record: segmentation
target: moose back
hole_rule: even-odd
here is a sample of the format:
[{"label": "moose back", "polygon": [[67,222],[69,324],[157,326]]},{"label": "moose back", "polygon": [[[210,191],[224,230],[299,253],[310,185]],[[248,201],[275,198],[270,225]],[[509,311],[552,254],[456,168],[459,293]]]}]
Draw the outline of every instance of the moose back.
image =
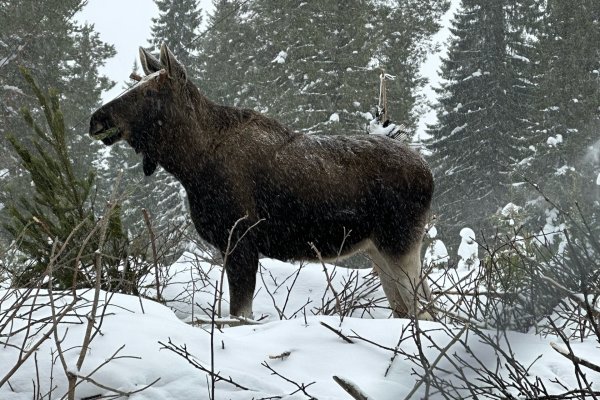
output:
[{"label": "moose back", "polygon": [[275,120],[253,111],[218,105],[207,99],[187,77],[185,69],[164,44],[157,59],[140,47],[141,64],[146,76],[125,93],[98,109],[90,119],[90,134],[108,145],[124,139],[143,159],[143,171],[150,176],[159,165],[178,179],[186,190],[193,222],[200,236],[222,252],[229,284],[230,314],[251,318],[259,256],[288,260],[309,260],[317,258],[316,249],[325,260],[350,255],[361,250],[371,257],[395,316],[413,314],[427,319],[431,315],[421,309],[421,302],[430,300],[430,289],[421,275],[420,248],[433,191],[433,177],[427,165],[417,153],[395,140],[375,135],[327,136],[308,135],[292,131]]}]

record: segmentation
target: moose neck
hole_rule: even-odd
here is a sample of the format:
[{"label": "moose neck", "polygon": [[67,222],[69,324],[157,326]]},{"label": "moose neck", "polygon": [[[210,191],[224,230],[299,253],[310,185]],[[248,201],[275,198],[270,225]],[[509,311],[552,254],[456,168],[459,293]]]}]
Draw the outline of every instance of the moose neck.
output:
[{"label": "moose neck", "polygon": [[200,93],[195,86],[189,84],[182,102],[174,107],[168,122],[166,122],[160,142],[155,146],[154,150],[149,152],[149,156],[161,165],[165,170],[173,175],[185,186],[194,183],[195,178],[214,156],[211,150],[214,146],[215,136],[219,132],[215,124],[216,105]]}]

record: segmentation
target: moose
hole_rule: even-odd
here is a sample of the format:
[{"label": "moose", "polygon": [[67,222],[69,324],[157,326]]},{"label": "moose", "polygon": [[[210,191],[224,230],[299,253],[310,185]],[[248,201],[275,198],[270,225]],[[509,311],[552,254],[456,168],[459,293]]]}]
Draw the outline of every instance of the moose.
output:
[{"label": "moose", "polygon": [[380,278],[384,292],[396,317],[411,315],[428,320],[432,317],[421,305],[432,298],[428,284],[421,276],[421,246],[434,188],[431,171],[421,156],[400,141],[377,135],[312,135],[294,131],[275,120],[252,110],[214,104],[188,79],[185,68],[163,43],[158,59],[140,47],[141,66],[146,75],[128,90],[93,113],[90,123],[90,135],[109,146],[123,139],[143,158],[143,173],[149,177],[159,165],[176,178],[186,190],[192,220],[200,237],[221,252],[229,285],[230,315],[246,318],[253,318],[252,304],[260,256],[284,260],[332,260],[362,251],[370,257]]}]

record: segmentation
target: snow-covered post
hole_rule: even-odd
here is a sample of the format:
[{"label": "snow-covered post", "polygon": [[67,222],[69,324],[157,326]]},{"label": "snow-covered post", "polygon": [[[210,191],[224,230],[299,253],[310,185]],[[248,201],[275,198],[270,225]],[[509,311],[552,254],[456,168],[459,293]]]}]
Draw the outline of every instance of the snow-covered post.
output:
[{"label": "snow-covered post", "polygon": [[387,121],[387,104],[386,81],[387,76],[384,69],[381,69],[380,78],[380,82],[379,105],[379,111],[380,109],[382,114],[380,117],[382,122]]},{"label": "snow-covered post", "polygon": [[404,124],[393,124],[387,117],[387,113],[386,80],[394,80],[396,76],[388,75],[382,68],[380,76],[380,87],[379,104],[375,110],[375,117],[370,113],[366,113],[365,115],[370,121],[367,127],[367,133],[370,134],[383,135],[406,142],[408,141],[410,132]]}]

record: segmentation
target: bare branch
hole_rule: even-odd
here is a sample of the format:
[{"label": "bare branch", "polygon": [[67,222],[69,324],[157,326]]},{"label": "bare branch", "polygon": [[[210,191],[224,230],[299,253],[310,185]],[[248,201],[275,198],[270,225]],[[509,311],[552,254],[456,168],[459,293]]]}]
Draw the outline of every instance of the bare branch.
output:
[{"label": "bare branch", "polygon": [[342,311],[341,304],[338,293],[335,289],[332,284],[331,278],[328,272],[324,261],[320,252],[317,248],[314,243],[308,243],[315,253],[323,268],[326,278],[328,287],[332,292],[334,296],[336,303],[336,309],[340,316],[342,316]]},{"label": "bare branch", "polygon": [[316,399],[305,391],[307,388],[316,382],[312,382],[308,384],[300,383],[300,384],[282,375],[276,371],[264,360],[261,365],[271,371],[272,375],[276,375],[287,382],[292,384],[292,385],[296,386],[297,390],[289,394],[291,396],[296,393],[301,392],[310,399]]},{"label": "bare branch", "polygon": [[148,211],[144,208],[142,208],[143,217],[147,228],[149,233],[152,251],[153,259],[153,263],[155,275],[156,297],[159,302],[161,301],[160,281],[158,263],[158,258],[156,246],[156,240],[154,232]]},{"label": "bare branch", "polygon": [[334,328],[322,321],[321,320],[320,324],[331,331],[338,335],[341,338],[348,343],[353,344],[354,342],[349,338],[343,334],[342,335],[341,331]]},{"label": "bare branch", "polygon": [[553,342],[549,343],[553,349],[560,354],[574,363],[578,364],[600,373],[600,366],[599,366],[579,357],[565,349],[561,347],[557,344]]},{"label": "bare branch", "polygon": [[176,345],[169,339],[168,343],[166,344],[160,341],[158,343],[163,346],[161,349],[165,349],[171,351],[185,359],[189,363],[196,368],[208,374],[214,375],[216,382],[222,381],[230,384],[242,390],[249,391],[256,391],[235,382],[231,377],[224,377],[218,373],[214,372],[207,368],[202,365],[201,363],[194,359],[192,355],[188,352],[185,345],[180,346]]}]

